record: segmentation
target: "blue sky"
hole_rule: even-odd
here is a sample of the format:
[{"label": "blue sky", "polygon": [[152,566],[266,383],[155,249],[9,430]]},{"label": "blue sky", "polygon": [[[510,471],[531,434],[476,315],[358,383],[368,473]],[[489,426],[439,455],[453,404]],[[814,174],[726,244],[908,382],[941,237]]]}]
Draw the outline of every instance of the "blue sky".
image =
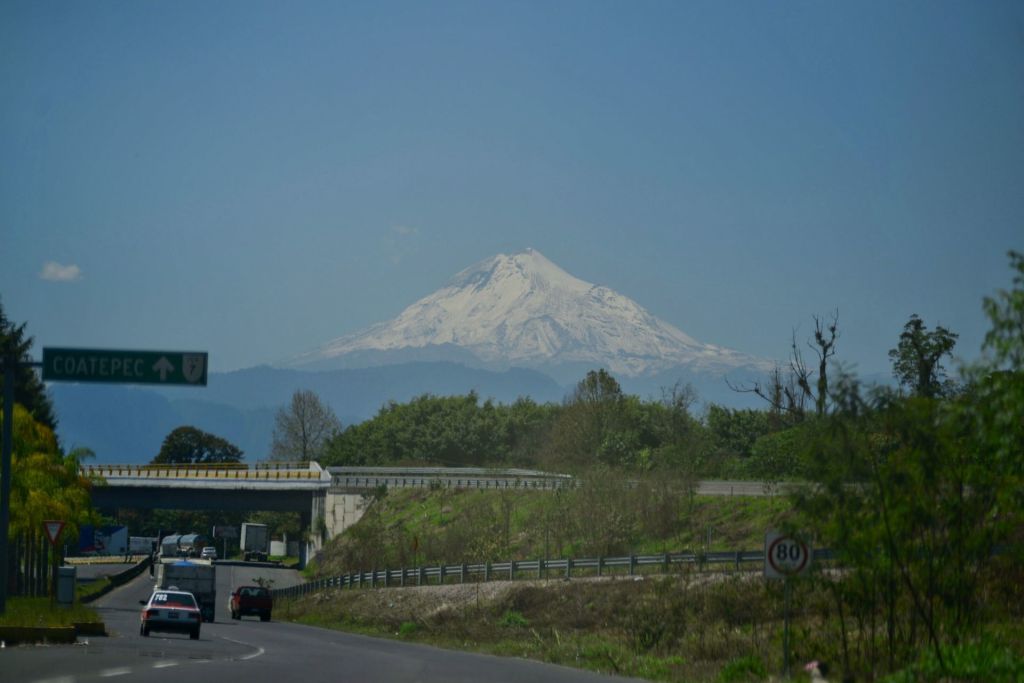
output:
[{"label": "blue sky", "polygon": [[911,313],[960,333],[960,353],[975,356],[986,328],[980,299],[1011,282],[1006,250],[1024,248],[1024,4],[1017,2],[286,2],[6,2],[0,6],[0,290],[4,310],[46,346],[209,350],[213,372],[275,362],[394,315],[480,259],[533,247],[577,277],[613,288],[697,339],[769,358],[785,358],[793,328],[801,340],[811,332],[812,315],[840,311],[839,359],[866,373],[888,371],[887,353]]}]

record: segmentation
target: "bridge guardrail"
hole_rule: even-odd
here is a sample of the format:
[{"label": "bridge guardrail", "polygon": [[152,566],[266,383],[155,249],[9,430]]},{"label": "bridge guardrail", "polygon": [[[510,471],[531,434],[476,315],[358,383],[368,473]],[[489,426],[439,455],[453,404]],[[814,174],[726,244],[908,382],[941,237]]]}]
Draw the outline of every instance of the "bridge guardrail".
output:
[{"label": "bridge guardrail", "polygon": [[574,480],[555,479],[494,478],[411,477],[391,476],[344,476],[332,475],[332,487],[354,489],[375,489],[381,486],[389,488],[454,488],[545,490],[553,490],[575,486]]},{"label": "bridge guardrail", "polygon": [[[613,557],[516,560],[494,563],[448,565],[363,571],[325,578],[285,588],[271,590],[274,597],[297,597],[328,589],[422,585],[427,585],[433,580],[442,585],[447,579],[457,577],[460,583],[475,579],[481,581],[549,578],[552,572],[561,577],[571,578],[574,572],[586,572],[602,577],[607,570],[625,570],[628,576],[636,575],[642,567],[660,567],[667,572],[672,565],[690,565],[700,568],[711,565],[729,565],[738,570],[743,564],[764,563],[763,549],[696,553],[677,552],[654,555],[636,555]],[[815,561],[834,560],[834,553],[829,549],[815,549],[812,556]]]},{"label": "bridge guardrail", "polygon": [[307,469],[261,468],[251,469],[245,466],[207,466],[183,465],[179,466],[127,465],[86,465],[81,468],[81,472],[84,476],[105,478],[120,477],[161,479],[162,478],[259,480],[320,479],[322,471]]},{"label": "bridge guardrail", "polygon": [[[397,488],[560,490],[580,486],[580,480],[571,475],[518,469],[458,468],[408,468],[329,466],[327,470],[331,477],[331,488],[346,490],[372,490],[380,487]],[[801,483],[728,480],[705,480],[694,482],[694,492],[699,495],[734,496],[771,496],[785,494]],[[629,481],[627,485],[634,486],[639,482]]]}]

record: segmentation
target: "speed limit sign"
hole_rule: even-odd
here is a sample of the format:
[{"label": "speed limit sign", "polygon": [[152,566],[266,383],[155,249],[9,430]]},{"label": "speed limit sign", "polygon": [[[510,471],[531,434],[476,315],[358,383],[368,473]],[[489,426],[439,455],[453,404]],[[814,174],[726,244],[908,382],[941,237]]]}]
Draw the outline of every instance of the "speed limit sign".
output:
[{"label": "speed limit sign", "polygon": [[810,565],[811,553],[806,543],[797,538],[777,532],[767,532],[765,543],[765,555],[764,574],[766,578],[783,579],[798,576],[808,572]]}]

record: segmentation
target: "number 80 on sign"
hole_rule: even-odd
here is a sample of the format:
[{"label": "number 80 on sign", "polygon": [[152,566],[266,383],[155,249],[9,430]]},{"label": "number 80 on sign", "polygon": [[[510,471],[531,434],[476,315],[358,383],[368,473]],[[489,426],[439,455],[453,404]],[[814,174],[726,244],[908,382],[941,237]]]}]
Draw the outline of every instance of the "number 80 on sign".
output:
[{"label": "number 80 on sign", "polygon": [[777,532],[767,532],[765,543],[765,555],[764,574],[766,578],[775,579],[783,579],[798,576],[808,572],[810,565],[811,553],[806,543],[796,538]]}]

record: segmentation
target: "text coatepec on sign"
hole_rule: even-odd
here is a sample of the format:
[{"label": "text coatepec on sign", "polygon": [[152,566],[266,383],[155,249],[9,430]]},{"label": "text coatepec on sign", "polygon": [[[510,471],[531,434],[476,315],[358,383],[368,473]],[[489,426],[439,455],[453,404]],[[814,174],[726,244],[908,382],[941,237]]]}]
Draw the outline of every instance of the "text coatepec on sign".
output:
[{"label": "text coatepec on sign", "polygon": [[108,350],[63,348],[43,348],[42,376],[44,381],[90,382],[144,384],[165,384],[205,386],[207,382],[208,356],[206,352]]}]

